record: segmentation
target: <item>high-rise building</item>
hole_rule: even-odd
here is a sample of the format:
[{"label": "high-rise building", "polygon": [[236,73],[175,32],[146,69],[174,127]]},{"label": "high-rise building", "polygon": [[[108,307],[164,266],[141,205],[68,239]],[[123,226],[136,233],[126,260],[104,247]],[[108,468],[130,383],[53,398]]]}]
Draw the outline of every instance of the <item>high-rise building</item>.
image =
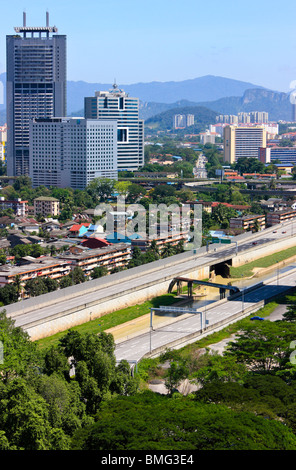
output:
[{"label": "high-rise building", "polygon": [[262,126],[249,126],[245,127],[229,126],[224,127],[224,161],[231,164],[235,162],[240,158],[245,157],[258,159],[258,151],[260,147],[266,147],[266,129]]},{"label": "high-rise building", "polygon": [[144,121],[139,119],[139,99],[130,96],[114,84],[112,90],[95,92],[95,97],[85,97],[85,118],[90,119],[117,120],[117,152],[118,156],[117,161],[118,170],[137,170],[144,165]]},{"label": "high-rise building", "polygon": [[105,120],[91,120],[73,117],[69,118],[33,119],[30,123],[30,175],[33,187],[43,186],[69,187],[76,189],[84,189],[93,178],[104,177],[110,179],[117,179],[117,121]]},{"label": "high-rise building", "polygon": [[14,28],[16,34],[6,36],[7,56],[7,124],[8,128],[7,139],[7,172],[9,176],[29,175],[29,123],[32,118],[50,118],[56,116],[66,116],[66,36],[56,34],[58,30],[55,26],[49,26],[49,16],[46,12],[46,27],[34,27],[26,26],[26,13],[23,17],[23,26]]}]

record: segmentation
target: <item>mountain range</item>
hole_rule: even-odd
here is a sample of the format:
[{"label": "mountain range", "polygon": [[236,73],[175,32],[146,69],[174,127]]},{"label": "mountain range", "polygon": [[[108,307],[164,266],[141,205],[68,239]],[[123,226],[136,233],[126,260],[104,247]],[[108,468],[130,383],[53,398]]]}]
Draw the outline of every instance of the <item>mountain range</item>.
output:
[{"label": "mountain range", "polygon": [[[217,76],[209,75],[193,79],[181,81],[138,83],[118,86],[131,95],[140,98],[140,117],[145,120],[164,112],[170,110],[191,107],[205,107],[219,114],[236,114],[241,111],[264,111],[268,112],[271,120],[291,120],[291,106],[288,94],[271,90],[250,83]],[[92,83],[81,81],[67,81],[67,103],[68,115],[83,116],[84,97],[94,95],[95,91],[112,89],[112,84]],[[6,74],[0,74],[0,79],[4,86],[4,104],[0,104],[0,124],[4,124],[6,119],[5,110],[5,100]]]}]

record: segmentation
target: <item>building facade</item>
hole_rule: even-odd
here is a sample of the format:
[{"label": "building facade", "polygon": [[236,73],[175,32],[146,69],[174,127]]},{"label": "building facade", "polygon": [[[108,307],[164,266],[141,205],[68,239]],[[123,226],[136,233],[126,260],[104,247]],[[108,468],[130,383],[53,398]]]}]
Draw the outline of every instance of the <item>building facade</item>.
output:
[{"label": "building facade", "polygon": [[34,199],[34,214],[35,216],[40,214],[41,215],[45,217],[52,216],[58,216],[59,214],[59,200],[55,198],[51,197],[42,196]]},{"label": "building facade", "polygon": [[117,121],[117,164],[118,170],[129,170],[133,171],[137,170],[144,165],[144,121],[139,119],[139,99],[131,97],[125,92],[114,85],[112,90],[108,91],[102,91],[96,92],[94,97],[85,97],[85,118],[90,119],[97,119]]},{"label": "building facade", "polygon": [[5,126],[0,126],[0,159],[3,163],[6,159],[6,155],[5,154],[6,150],[7,134],[7,125],[3,125]]},{"label": "building facade", "polygon": [[258,151],[260,147],[266,147],[266,129],[262,126],[243,127],[233,126],[226,126],[224,129],[224,161],[231,164],[236,162],[240,158],[246,157],[249,158],[258,158]]},{"label": "building facade", "polygon": [[30,124],[30,169],[29,173],[32,180],[32,186],[37,187],[41,185],[61,187],[70,187],[74,189],[83,189],[95,178],[103,177],[111,179],[117,179],[117,121],[105,120],[96,120],[80,118],[52,118],[50,119],[33,119]]},{"label": "building facade", "polygon": [[50,118],[54,116],[66,116],[66,36],[57,34],[57,27],[49,27],[49,17],[46,13],[46,27],[32,27],[26,26],[26,17],[24,12],[23,26],[14,28],[15,34],[6,36],[7,68],[7,124],[8,128],[7,137],[7,176],[29,175],[29,123],[32,118]]}]

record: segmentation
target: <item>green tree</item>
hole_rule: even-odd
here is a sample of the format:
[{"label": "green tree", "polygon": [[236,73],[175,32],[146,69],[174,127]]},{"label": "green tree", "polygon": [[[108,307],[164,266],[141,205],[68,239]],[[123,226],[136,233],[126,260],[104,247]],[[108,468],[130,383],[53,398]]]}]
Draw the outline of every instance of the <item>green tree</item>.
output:
[{"label": "green tree", "polygon": [[96,267],[92,270],[91,275],[93,279],[97,279],[107,275],[108,273],[108,268],[105,266],[100,266]]}]

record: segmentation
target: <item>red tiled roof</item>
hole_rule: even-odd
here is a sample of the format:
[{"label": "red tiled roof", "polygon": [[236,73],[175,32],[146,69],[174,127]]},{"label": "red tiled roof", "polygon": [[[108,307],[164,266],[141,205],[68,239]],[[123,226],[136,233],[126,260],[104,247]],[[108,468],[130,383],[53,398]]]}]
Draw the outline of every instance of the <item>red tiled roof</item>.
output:
[{"label": "red tiled roof", "polygon": [[70,229],[70,231],[79,231],[82,226],[88,227],[89,225],[90,227],[90,223],[84,223],[80,224],[74,224]]}]

